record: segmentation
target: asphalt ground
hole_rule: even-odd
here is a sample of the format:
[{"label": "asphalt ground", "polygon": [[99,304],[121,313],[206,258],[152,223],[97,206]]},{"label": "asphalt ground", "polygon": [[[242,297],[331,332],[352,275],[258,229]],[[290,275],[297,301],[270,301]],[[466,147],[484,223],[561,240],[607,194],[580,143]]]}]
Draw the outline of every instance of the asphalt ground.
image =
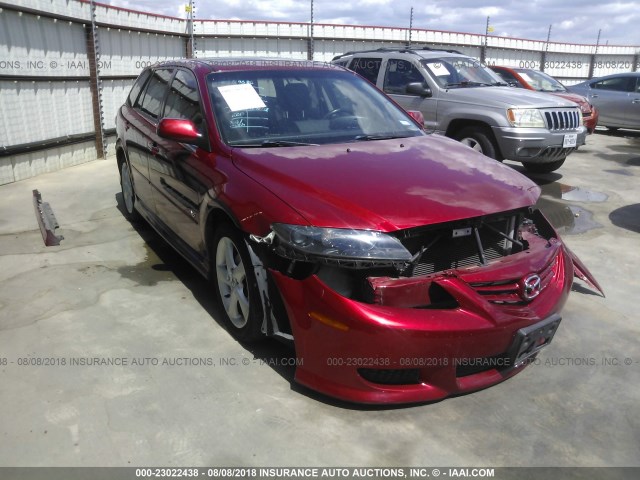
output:
[{"label": "asphalt ground", "polygon": [[[640,131],[598,132],[555,173],[531,176],[542,188],[541,207],[561,231],[566,242],[593,272],[607,294],[604,299],[577,280],[563,313],[563,322],[551,345],[522,374],[489,389],[435,403],[400,407],[365,407],[334,401],[294,384],[291,352],[274,340],[251,348],[238,344],[221,326],[210,286],[147,226],[134,227],[123,218],[115,157],[0,186],[0,466],[374,466],[640,466],[640,322],[638,312],[640,284]],[[45,247],[35,219],[31,190],[38,189],[55,213],[64,239],[59,246]]]}]

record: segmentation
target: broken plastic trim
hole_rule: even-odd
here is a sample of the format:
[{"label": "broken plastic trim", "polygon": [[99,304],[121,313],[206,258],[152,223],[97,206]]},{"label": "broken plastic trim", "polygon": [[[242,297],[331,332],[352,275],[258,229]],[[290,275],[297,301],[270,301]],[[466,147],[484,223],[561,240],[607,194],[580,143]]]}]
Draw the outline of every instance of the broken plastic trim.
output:
[{"label": "broken plastic trim", "polygon": [[41,195],[37,189],[33,191],[33,203],[36,215],[36,216],[45,246],[58,246],[65,237],[55,235],[55,231],[59,226],[52,209],[49,203],[42,201]]}]

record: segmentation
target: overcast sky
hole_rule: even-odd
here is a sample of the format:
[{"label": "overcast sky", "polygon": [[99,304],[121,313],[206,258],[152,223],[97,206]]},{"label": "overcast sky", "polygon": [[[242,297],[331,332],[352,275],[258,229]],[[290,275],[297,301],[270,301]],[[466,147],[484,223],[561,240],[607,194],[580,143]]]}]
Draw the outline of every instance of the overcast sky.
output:
[{"label": "overcast sky", "polygon": [[[546,40],[548,29],[552,25],[551,40],[560,42],[596,44],[599,29],[602,30],[600,44],[621,45],[640,45],[640,4],[637,0],[314,0],[314,23],[408,27],[413,6],[413,28],[453,31],[469,33],[485,33],[487,15],[493,28],[492,35],[539,40]],[[196,19],[223,19],[309,22],[311,0],[194,0]],[[189,0],[97,0],[122,7],[172,16],[185,17],[185,6]]]}]

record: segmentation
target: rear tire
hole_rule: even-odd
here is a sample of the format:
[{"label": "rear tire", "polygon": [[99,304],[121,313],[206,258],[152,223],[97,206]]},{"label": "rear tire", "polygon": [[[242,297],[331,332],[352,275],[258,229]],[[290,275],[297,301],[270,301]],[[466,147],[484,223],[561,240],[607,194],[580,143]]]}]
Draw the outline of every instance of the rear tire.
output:
[{"label": "rear tire", "polygon": [[135,189],[130,170],[128,162],[125,160],[122,164],[120,171],[120,179],[125,218],[133,223],[139,222],[142,218],[136,209],[135,210],[136,196]]},{"label": "rear tire", "polygon": [[463,144],[468,146],[474,150],[498,161],[497,148],[494,142],[492,132],[485,127],[466,127],[456,134],[454,138]]},{"label": "rear tire", "polygon": [[565,158],[555,161],[547,163],[525,163],[523,164],[526,170],[532,173],[550,173],[560,168],[564,164],[566,157]]},{"label": "rear tire", "polygon": [[221,308],[227,328],[236,339],[243,342],[253,342],[263,337],[261,330],[263,316],[262,311],[262,305],[253,267],[245,242],[239,231],[229,225],[221,225],[215,233],[211,246],[211,277],[217,299]]}]

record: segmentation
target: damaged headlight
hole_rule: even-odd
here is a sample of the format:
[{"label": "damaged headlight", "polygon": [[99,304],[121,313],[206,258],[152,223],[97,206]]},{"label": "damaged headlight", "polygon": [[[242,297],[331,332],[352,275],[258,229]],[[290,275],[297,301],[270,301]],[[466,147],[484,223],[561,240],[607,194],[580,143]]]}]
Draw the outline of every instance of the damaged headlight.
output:
[{"label": "damaged headlight", "polygon": [[377,231],[313,227],[308,226],[281,224],[273,224],[272,228],[277,237],[280,253],[286,256],[313,260],[308,257],[321,257],[338,260],[362,260],[394,262],[408,262],[412,257],[410,253],[397,238]]}]

